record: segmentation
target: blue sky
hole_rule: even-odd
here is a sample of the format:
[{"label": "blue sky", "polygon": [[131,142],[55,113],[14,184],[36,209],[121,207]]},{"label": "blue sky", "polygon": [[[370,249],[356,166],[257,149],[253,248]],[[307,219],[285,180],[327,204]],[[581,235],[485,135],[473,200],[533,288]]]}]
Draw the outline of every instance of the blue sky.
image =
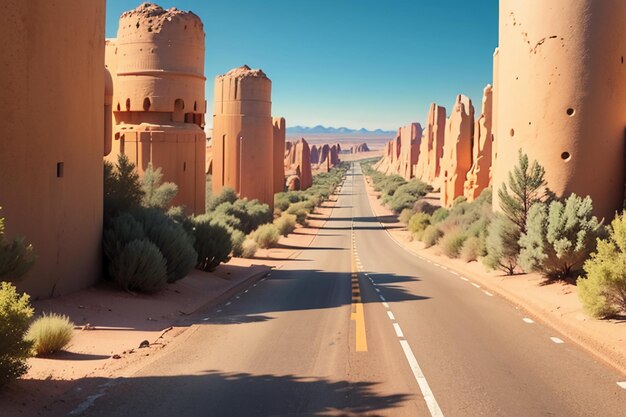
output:
[{"label": "blue sky", "polygon": [[[463,93],[471,97],[479,111],[483,87],[492,81],[492,56],[497,43],[498,0],[469,1],[465,0],[246,0],[226,1],[204,0],[161,0],[158,5],[192,11],[203,19],[206,35],[206,54],[207,100],[212,114],[213,78],[243,64],[264,70],[273,81],[273,115],[286,117],[288,125],[317,125],[394,129],[414,121],[424,122],[430,102],[435,102],[449,109],[458,93]],[[107,0],[107,37],[115,37],[120,13],[140,5],[140,0]]]}]

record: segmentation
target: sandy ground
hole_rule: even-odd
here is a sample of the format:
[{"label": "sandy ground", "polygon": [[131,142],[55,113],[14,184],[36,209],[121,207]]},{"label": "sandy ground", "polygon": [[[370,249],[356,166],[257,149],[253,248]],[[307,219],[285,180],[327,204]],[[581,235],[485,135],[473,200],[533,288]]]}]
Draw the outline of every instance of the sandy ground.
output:
[{"label": "sandy ground", "polygon": [[297,230],[287,237],[282,237],[277,248],[259,250],[253,259],[234,258],[211,273],[195,270],[179,282],[170,285],[163,291],[155,295],[129,294],[105,283],[62,297],[33,303],[38,314],[54,312],[67,315],[76,325],[74,338],[66,350],[45,358],[29,358],[30,371],[24,377],[10,384],[0,392],[0,416],[21,416],[44,415],[48,405],[63,400],[63,395],[73,389],[73,383],[83,378],[93,379],[129,376],[160,356],[168,345],[186,338],[181,337],[190,326],[184,324],[185,317],[223,303],[275,269],[282,268],[286,260],[297,257],[302,250],[311,244],[318,231],[330,214],[336,202],[336,196],[332,196],[330,201],[326,202],[311,215],[307,227],[298,226]]},{"label": "sandy ground", "polygon": [[405,249],[440,264],[445,265],[467,277],[484,288],[526,310],[533,318],[554,328],[601,360],[626,375],[626,320],[596,320],[585,314],[576,293],[576,285],[561,282],[549,283],[538,274],[530,274],[507,276],[495,271],[488,272],[481,262],[467,263],[458,259],[451,259],[442,254],[437,246],[425,249],[422,242],[411,240],[405,224],[398,222],[397,218],[391,210],[381,204],[378,195],[368,182],[368,194],[373,210],[398,244]]}]

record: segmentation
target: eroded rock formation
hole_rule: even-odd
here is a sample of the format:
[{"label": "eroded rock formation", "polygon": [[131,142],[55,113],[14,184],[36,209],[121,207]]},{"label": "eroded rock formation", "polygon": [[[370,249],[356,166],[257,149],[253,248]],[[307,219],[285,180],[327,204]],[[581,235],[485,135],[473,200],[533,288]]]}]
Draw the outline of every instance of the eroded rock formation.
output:
[{"label": "eroded rock formation", "polygon": [[365,153],[370,151],[369,147],[367,143],[363,143],[356,145],[352,145],[350,149],[350,153],[353,154]]},{"label": "eroded rock formation", "polygon": [[490,84],[484,90],[482,102],[482,113],[475,123],[472,156],[472,166],[470,170],[467,174],[464,186],[464,194],[468,201],[473,201],[480,195],[483,190],[489,187],[491,180],[492,150],[493,137],[492,130],[492,116],[493,90]]},{"label": "eroded rock formation", "polygon": [[429,111],[427,124],[423,134],[420,150],[418,162],[415,169],[415,177],[431,185],[435,188],[440,188],[440,163],[443,156],[443,148],[445,135],[446,119],[446,109],[432,102]]},{"label": "eroded rock formation", "polygon": [[287,177],[287,188],[292,191],[297,190],[305,190],[311,187],[312,183],[312,170],[310,158],[310,148],[305,139],[301,139],[296,142],[288,142],[288,146],[286,146],[287,152],[285,159],[285,173]]},{"label": "eroded rock formation", "polygon": [[278,193],[283,191],[285,186],[284,161],[286,140],[286,122],[284,118],[273,118],[273,173],[274,193]]}]

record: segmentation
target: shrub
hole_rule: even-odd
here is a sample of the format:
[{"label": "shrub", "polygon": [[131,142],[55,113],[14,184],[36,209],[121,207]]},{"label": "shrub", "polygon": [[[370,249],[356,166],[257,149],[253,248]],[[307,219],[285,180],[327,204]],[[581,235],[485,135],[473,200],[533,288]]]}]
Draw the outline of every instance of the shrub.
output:
[{"label": "shrub", "polygon": [[310,213],[309,207],[306,202],[296,203],[291,205],[286,212],[288,214],[295,215],[297,223],[305,226],[307,223],[307,218]]},{"label": "shrub", "polygon": [[434,206],[424,199],[418,199],[420,200],[416,201],[413,207],[413,211],[417,213],[419,212],[424,213],[431,215],[433,215],[438,208],[439,207]]},{"label": "shrub", "polygon": [[121,253],[127,244],[135,240],[141,240],[145,238],[143,227],[133,216],[127,213],[122,213],[109,221],[108,225],[103,234],[103,248],[106,260],[110,261]]},{"label": "shrub", "polygon": [[0,280],[11,281],[17,281],[34,265],[36,258],[32,245],[25,243],[23,238],[16,238],[10,241],[5,236],[4,218],[0,217]]},{"label": "shrub", "polygon": [[410,208],[406,208],[401,211],[401,212],[398,218],[399,221],[403,223],[408,224],[410,220],[410,218],[416,213]]},{"label": "shrub", "polygon": [[384,200],[389,206],[393,210],[400,213],[403,209],[412,208],[418,200],[432,190],[432,187],[425,183],[416,179],[414,179],[409,182],[400,185],[389,197]]},{"label": "shrub", "polygon": [[181,224],[174,221],[159,209],[142,207],[132,210],[131,213],[136,220],[141,224],[146,237],[158,247],[166,261],[168,282],[171,283],[183,278],[197,265],[198,255],[194,248],[193,238],[185,230]]},{"label": "shrub", "polygon": [[230,219],[237,218],[237,224],[230,223],[231,226],[247,234],[259,227],[260,225],[272,222],[273,216],[268,205],[260,203],[258,200],[252,200],[243,199],[233,202],[225,202],[219,205],[214,211],[214,215],[221,216]]},{"label": "shrub", "polygon": [[215,210],[218,206],[226,202],[230,203],[234,203],[238,198],[235,190],[229,187],[225,187],[219,195],[215,196],[211,196],[207,205],[206,210],[208,212]]},{"label": "shrub", "polygon": [[439,242],[444,254],[450,258],[458,258],[465,242],[467,238],[467,234],[462,231],[450,232],[452,233],[445,234]]},{"label": "shrub", "polygon": [[483,256],[483,243],[479,237],[474,236],[470,236],[464,243],[460,253],[460,257],[466,262],[470,262],[477,261],[480,256]]},{"label": "shrub", "polygon": [[424,213],[415,213],[410,219],[408,223],[408,228],[409,232],[414,235],[417,233],[423,232],[430,224],[431,219],[429,215]]},{"label": "shrub", "polygon": [[243,244],[246,238],[245,234],[239,230],[233,229],[229,230],[231,238],[232,252],[233,256],[238,257],[242,256],[243,248]]},{"label": "shrub", "polygon": [[505,271],[508,275],[513,275],[517,266],[519,251],[519,227],[507,217],[500,214],[496,214],[488,229],[488,235],[486,239],[486,246],[487,254],[483,259],[483,263],[490,269]]},{"label": "shrub", "polygon": [[111,259],[109,265],[109,274],[125,291],[137,291],[147,293],[153,293],[162,289],[167,282],[167,266],[166,261],[158,247],[147,239],[135,240],[125,245],[119,254]]},{"label": "shrub", "polygon": [[158,168],[154,169],[152,163],[149,163],[141,181],[141,187],[143,194],[142,201],[142,205],[146,207],[157,207],[163,209],[168,209],[171,205],[172,201],[178,192],[178,187],[175,183],[169,182],[162,183],[162,168]]},{"label": "shrub", "polygon": [[251,236],[256,242],[260,248],[269,248],[275,246],[278,242],[280,238],[279,230],[275,225],[271,224],[267,224],[259,227]]},{"label": "shrub", "polygon": [[232,241],[232,237],[227,228],[209,221],[202,221],[200,222],[194,222],[194,229],[193,229],[195,240],[194,247],[197,254],[197,268],[206,271],[213,271],[220,263],[228,261],[233,246]]},{"label": "shrub", "polygon": [[141,204],[143,196],[139,176],[136,171],[135,166],[126,155],[120,154],[116,166],[106,160],[104,163],[104,211],[106,216],[111,216]]},{"label": "shrub", "polygon": [[438,243],[439,239],[444,235],[435,225],[429,225],[424,231],[422,237],[422,242],[424,243],[426,248],[433,246]]},{"label": "shrub", "polygon": [[277,227],[279,234],[286,237],[295,230],[296,226],[296,221],[297,219],[295,215],[284,213],[279,218],[274,221],[274,225]]},{"label": "shrub", "polygon": [[447,209],[443,208],[439,208],[432,214],[431,219],[431,223],[433,224],[437,224],[441,222],[446,219],[449,215],[449,211]]},{"label": "shrub", "polygon": [[28,369],[26,360],[29,356],[32,343],[24,338],[29,326],[31,318],[33,315],[33,310],[29,302],[29,296],[25,294],[19,295],[14,286],[7,282],[1,282],[0,288],[0,387],[26,373]]},{"label": "shrub", "polygon": [[64,349],[72,340],[74,324],[66,316],[53,313],[49,315],[44,314],[43,316],[35,320],[30,326],[26,335],[26,339],[32,341],[33,345],[33,349],[36,355],[44,355],[51,354]]},{"label": "shrub", "polygon": [[586,311],[592,316],[598,318],[609,317],[626,311],[626,214],[622,213],[615,218],[609,228],[609,235],[607,239],[600,239],[597,243],[597,250],[584,265],[586,276],[577,279],[578,295]]},{"label": "shrub", "polygon": [[573,193],[565,202],[555,201],[549,204],[543,203],[535,203],[529,212],[527,220],[526,233],[522,235],[519,241],[521,249],[519,260],[523,269],[528,272],[538,272],[549,278],[563,278],[581,270],[584,262],[595,248],[596,240],[599,235],[600,224],[597,219],[592,213],[592,202],[590,196],[583,199]]},{"label": "shrub", "polygon": [[247,239],[243,242],[242,247],[242,251],[241,256],[244,258],[253,258],[256,253],[258,249],[258,245],[255,240],[251,239]]}]

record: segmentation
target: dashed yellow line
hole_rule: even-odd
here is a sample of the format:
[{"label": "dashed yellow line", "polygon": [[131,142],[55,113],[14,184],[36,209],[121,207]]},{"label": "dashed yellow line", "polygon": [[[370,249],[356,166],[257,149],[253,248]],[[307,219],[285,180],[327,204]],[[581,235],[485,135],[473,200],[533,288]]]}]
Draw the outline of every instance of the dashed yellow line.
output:
[{"label": "dashed yellow line", "polygon": [[355,337],[356,341],[355,342],[356,352],[368,352],[364,316],[364,309],[361,297],[358,273],[356,266],[356,261],[354,253],[354,245],[352,242],[350,251],[351,257],[351,275],[352,293],[351,320],[354,320],[356,325]]}]

